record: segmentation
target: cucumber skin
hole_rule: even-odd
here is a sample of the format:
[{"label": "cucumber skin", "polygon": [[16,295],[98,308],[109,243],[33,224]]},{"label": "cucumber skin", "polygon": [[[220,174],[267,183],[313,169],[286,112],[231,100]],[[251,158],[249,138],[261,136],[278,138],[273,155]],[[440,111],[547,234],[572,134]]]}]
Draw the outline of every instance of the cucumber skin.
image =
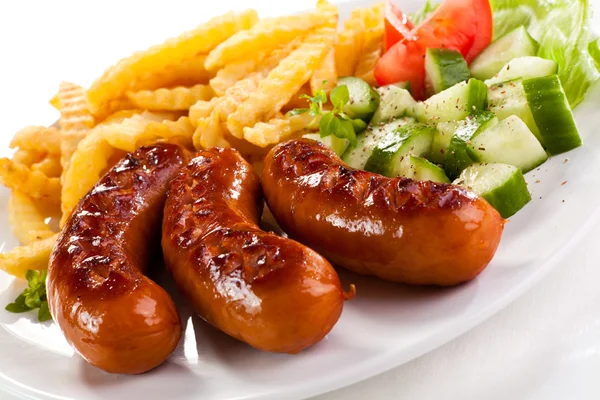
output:
[{"label": "cucumber skin", "polygon": [[[505,34],[495,40],[474,59],[470,66],[472,76],[477,79],[484,80],[491,79],[509,62],[514,58],[526,56],[534,56],[538,53],[539,46],[538,42],[531,37],[524,26],[520,26]],[[513,52],[510,59],[506,58],[502,59],[488,53],[495,51],[495,47],[502,42],[507,40],[516,35],[524,33],[528,42],[525,46],[520,46],[521,53],[516,54]]]},{"label": "cucumber skin", "polygon": [[[468,99],[466,104],[458,106],[458,103],[454,103],[454,100],[461,100],[460,98],[456,99],[451,99],[450,104],[443,106],[450,109],[451,113],[444,112],[447,110],[439,111],[439,105],[435,103],[432,105],[430,100],[436,100],[434,97],[440,96],[445,92],[441,92],[427,100],[423,102],[417,103],[411,112],[407,112],[407,115],[416,116],[419,121],[425,123],[432,123],[447,122],[464,119],[473,112],[479,110],[486,110],[488,107],[488,88],[484,82],[474,79],[470,79],[467,83],[467,91],[466,95]],[[454,86],[453,87],[445,90],[453,90]],[[442,100],[442,103],[446,103],[446,100]],[[440,102],[440,98],[438,97],[437,102]],[[432,113],[431,108],[435,108]]]},{"label": "cucumber skin", "polygon": [[[350,96],[350,102],[344,106],[344,113],[352,119],[360,119],[369,121],[379,106],[380,102],[380,94],[362,79],[354,77],[342,77],[338,79],[337,86],[347,85]],[[360,89],[360,85],[364,89],[369,88],[368,94],[356,92],[355,88]],[[353,97],[353,96],[368,97],[368,100],[364,103]]]},{"label": "cucumber skin", "polygon": [[402,126],[389,133],[381,140],[379,145],[375,147],[365,165],[365,170],[371,172],[380,174],[386,176],[391,176],[394,167],[393,162],[394,158],[403,145],[415,134],[429,134],[432,138],[436,128],[424,124],[417,123]]},{"label": "cucumber skin", "polygon": [[406,177],[420,181],[431,181],[441,183],[451,183],[450,179],[447,177],[442,168],[425,159],[420,157],[410,156],[410,163],[414,168],[412,176],[408,176],[405,174]]},{"label": "cucumber skin", "polygon": [[[428,95],[436,94],[453,86],[462,81],[467,81],[471,76],[466,62],[460,53],[456,51],[447,49],[433,49],[431,48],[426,50],[425,66],[426,70],[426,87],[428,87]],[[434,63],[437,70],[433,71],[429,63]],[[433,77],[434,73],[438,76]]]},{"label": "cucumber skin", "polygon": [[471,158],[468,151],[468,144],[471,139],[497,117],[493,113],[486,111],[478,111],[473,114],[470,119],[460,123],[455,133],[452,135],[446,156],[445,171],[448,177],[452,179],[458,177],[462,170],[463,170],[476,161]]},{"label": "cucumber skin", "polygon": [[[559,154],[581,146],[582,141],[577,129],[572,112],[557,75],[543,77],[524,80],[523,84],[529,105],[538,129],[548,152],[552,155]],[[558,113],[553,111],[564,107],[568,112],[568,117],[563,113]],[[549,141],[549,136],[554,139]]]},{"label": "cucumber skin", "polygon": [[[481,196],[496,209],[503,218],[508,218],[514,215],[532,200],[531,194],[528,190],[522,191],[514,191],[513,194],[517,192],[521,194],[520,196],[511,196],[510,201],[500,199],[499,196],[500,188],[496,188]],[[527,184],[521,171],[517,169],[518,173],[513,176],[508,183],[513,187],[519,186],[527,188]]]}]

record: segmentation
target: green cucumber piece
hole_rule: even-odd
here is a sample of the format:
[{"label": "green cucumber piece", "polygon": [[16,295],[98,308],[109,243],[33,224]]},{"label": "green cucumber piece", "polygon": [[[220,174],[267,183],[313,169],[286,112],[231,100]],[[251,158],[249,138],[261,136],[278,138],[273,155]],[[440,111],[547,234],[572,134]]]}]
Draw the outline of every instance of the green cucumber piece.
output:
[{"label": "green cucumber piece", "polygon": [[356,134],[358,134],[364,132],[368,126],[366,122],[360,119],[352,119],[350,121],[353,127]]},{"label": "green cucumber piece", "polygon": [[342,77],[338,79],[337,86],[340,86],[344,85],[348,87],[349,95],[349,100],[342,111],[352,119],[358,119],[369,120],[378,108],[380,101],[380,95],[369,84],[360,78],[352,77]]},{"label": "green cucumber piece", "polygon": [[380,140],[390,131],[407,124],[416,122],[413,118],[407,117],[403,118],[400,118],[383,125],[372,125],[363,133],[357,136],[357,142],[356,146],[349,146],[345,153],[343,154],[342,159],[345,163],[351,167],[359,169],[363,169],[373,150]]},{"label": "green cucumber piece", "polygon": [[525,123],[516,116],[510,116],[494,126],[478,134],[471,140],[471,144],[468,149],[469,154],[472,159],[479,162],[498,163],[513,165],[519,168],[525,173],[537,167],[545,162],[548,158],[548,156],[537,139],[529,129]]},{"label": "green cucumber piece", "polygon": [[402,163],[399,175],[408,178],[419,181],[430,181],[444,183],[450,183],[449,179],[444,172],[444,170],[438,166],[423,158],[410,155],[405,157]]},{"label": "green cucumber piece", "polygon": [[376,89],[380,96],[380,102],[378,107],[371,120],[371,124],[376,124],[388,122],[396,118],[404,116],[407,110],[414,106],[416,102],[412,97],[409,91],[396,85],[387,85]]},{"label": "green cucumber piece", "polygon": [[545,59],[538,57],[528,57],[515,58],[508,63],[493,77],[485,81],[487,86],[520,78],[523,79],[527,79],[547,76],[557,74],[558,70],[558,64],[554,61]]},{"label": "green cucumber piece", "polygon": [[425,61],[425,70],[426,74],[425,83],[426,91],[429,96],[436,94],[451,87],[460,82],[468,80],[471,76],[469,69],[465,60],[461,54],[455,50],[430,48],[426,50]]},{"label": "green cucumber piece", "polygon": [[577,128],[568,100],[557,75],[543,77],[525,80],[523,82],[523,86],[530,109],[540,134],[542,141],[549,153],[553,155],[562,153],[578,147],[582,145],[582,141]]},{"label": "green cucumber piece", "polygon": [[409,155],[422,156],[430,153],[435,128],[428,125],[417,123],[400,126],[396,129],[388,131],[373,150],[365,166],[365,170],[391,177],[397,176],[401,174],[403,169],[403,161]]},{"label": "green cucumber piece", "polygon": [[338,156],[342,156],[348,147],[350,142],[344,138],[340,138],[334,135],[330,135],[325,137],[322,137],[317,133],[314,134],[307,134],[303,135],[303,138],[311,139],[322,143],[334,151]]},{"label": "green cucumber piece", "polygon": [[452,183],[462,186],[471,190],[485,199],[498,211],[503,218],[508,218],[512,216],[526,205],[532,199],[530,194],[522,172],[519,168],[511,165],[495,163],[485,163],[481,164],[474,164],[470,166],[463,171],[458,179]]},{"label": "green cucumber piece", "polygon": [[557,75],[525,80],[515,80],[490,86],[489,95],[489,110],[493,112],[502,120],[512,115],[518,116],[527,126],[551,155],[559,154],[580,146],[582,142],[574,120],[573,115],[564,92]]},{"label": "green cucumber piece", "polygon": [[463,121],[460,121],[458,126],[451,138],[446,156],[445,169],[447,175],[451,178],[455,178],[466,168],[470,165],[475,162],[470,156],[468,152],[468,148],[472,140],[477,134],[498,124],[498,119],[493,113],[486,111],[477,111]]},{"label": "green cucumber piece", "polygon": [[475,58],[469,67],[473,77],[482,80],[493,78],[507,63],[516,58],[536,55],[539,45],[529,34],[524,26],[520,26],[512,31],[507,33],[494,41]]},{"label": "green cucumber piece", "polygon": [[431,153],[429,154],[428,159],[437,164],[445,165],[447,152],[452,136],[458,127],[459,122],[455,121],[450,122],[442,122],[438,124],[433,140]]},{"label": "green cucumber piece", "polygon": [[487,107],[487,96],[488,92],[487,87],[483,82],[475,79],[471,79],[467,82],[461,82],[433,96],[414,107],[414,113],[420,122],[427,123],[435,123],[462,120],[476,110],[485,110]]}]

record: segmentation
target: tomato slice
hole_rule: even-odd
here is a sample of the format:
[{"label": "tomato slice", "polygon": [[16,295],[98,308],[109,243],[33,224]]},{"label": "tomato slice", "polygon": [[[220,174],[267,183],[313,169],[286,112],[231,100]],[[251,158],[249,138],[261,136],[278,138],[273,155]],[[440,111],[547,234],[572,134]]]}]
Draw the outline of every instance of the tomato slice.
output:
[{"label": "tomato slice", "polygon": [[387,0],[385,4],[384,13],[385,30],[384,41],[385,49],[386,51],[398,42],[406,38],[412,38],[411,31],[414,27],[408,16],[392,3],[392,0]]},{"label": "tomato slice", "polygon": [[427,48],[447,48],[459,51],[469,64],[491,42],[493,30],[492,13],[489,0],[445,0],[426,20],[388,50],[381,58],[377,64],[374,71],[377,82],[382,85],[405,81],[410,81],[414,97],[421,100],[424,95],[423,91],[425,74],[424,67],[424,56]]}]

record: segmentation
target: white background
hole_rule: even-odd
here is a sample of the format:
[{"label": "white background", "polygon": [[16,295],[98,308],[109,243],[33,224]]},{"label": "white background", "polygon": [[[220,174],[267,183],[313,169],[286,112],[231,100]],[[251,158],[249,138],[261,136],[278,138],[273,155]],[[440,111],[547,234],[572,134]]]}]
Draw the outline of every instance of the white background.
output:
[{"label": "white background", "polygon": [[[600,399],[600,256],[599,252],[600,226],[596,226],[576,250],[558,267],[533,289],[513,304],[477,328],[431,353],[403,366],[372,379],[317,398],[321,400],[386,399],[573,399]],[[170,2],[74,1],[0,2],[0,111],[1,115],[0,150],[16,130],[24,125],[52,123],[58,116],[46,102],[55,92],[59,82],[64,78],[86,86],[109,64],[137,49],[141,49],[194,26],[211,16],[234,8],[251,7],[258,9],[262,15],[273,15],[300,10],[312,6],[314,1],[206,0]]]}]

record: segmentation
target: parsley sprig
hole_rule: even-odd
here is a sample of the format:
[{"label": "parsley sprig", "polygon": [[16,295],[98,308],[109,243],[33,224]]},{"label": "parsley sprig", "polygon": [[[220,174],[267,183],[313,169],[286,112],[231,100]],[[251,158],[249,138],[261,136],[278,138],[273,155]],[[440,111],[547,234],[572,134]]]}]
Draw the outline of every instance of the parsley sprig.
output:
[{"label": "parsley sprig", "polygon": [[313,97],[306,95],[301,95],[300,98],[309,100],[309,108],[299,108],[292,110],[287,114],[290,116],[308,113],[315,117],[314,123],[320,115],[319,128],[320,136],[325,137],[333,135],[339,138],[347,139],[351,145],[356,145],[357,140],[355,132],[363,130],[365,126],[365,122],[361,120],[353,119],[344,113],[344,107],[349,103],[350,99],[349,91],[347,85],[341,85],[332,89],[329,98],[330,103],[333,107],[330,111],[324,110],[324,106],[328,101],[327,94],[322,87],[314,93]]},{"label": "parsley sprig", "polygon": [[53,319],[49,311],[46,292],[46,285],[47,269],[41,272],[36,270],[29,270],[26,274],[26,278],[28,282],[28,287],[17,297],[13,303],[8,304],[5,308],[8,311],[14,313],[22,313],[37,309],[39,309],[38,314],[38,320],[41,322]]}]

